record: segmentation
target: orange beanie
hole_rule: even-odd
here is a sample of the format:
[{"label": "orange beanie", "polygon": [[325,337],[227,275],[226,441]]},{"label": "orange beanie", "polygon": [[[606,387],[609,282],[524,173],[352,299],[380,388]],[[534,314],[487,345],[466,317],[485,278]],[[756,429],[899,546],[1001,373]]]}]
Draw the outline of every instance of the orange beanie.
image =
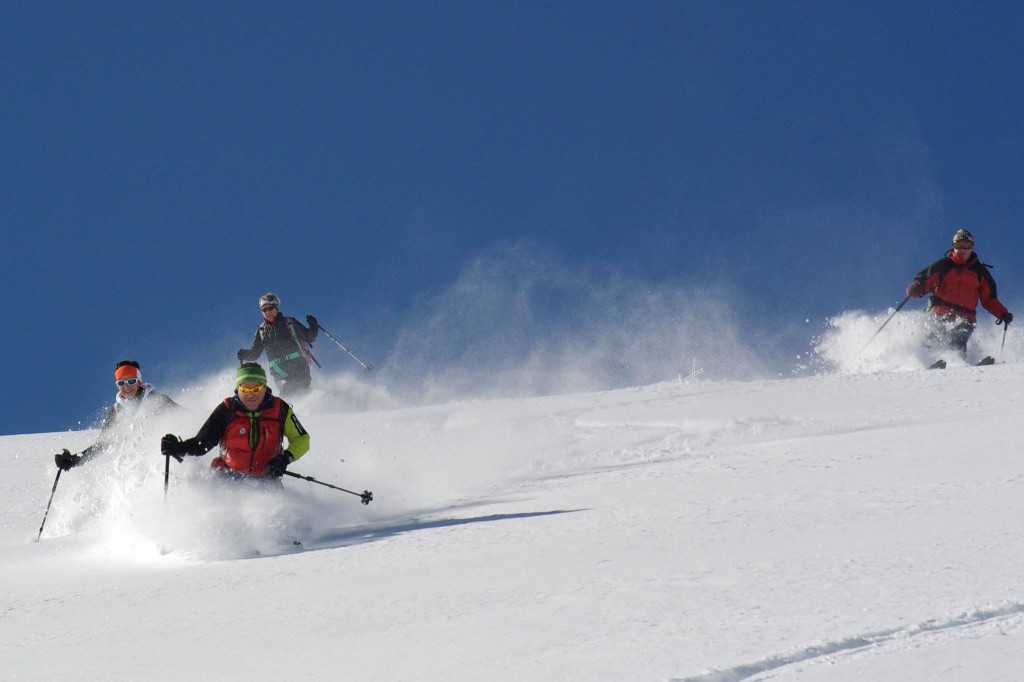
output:
[{"label": "orange beanie", "polygon": [[123,365],[115,369],[115,380],[119,380],[133,378],[141,379],[141,373],[140,369],[130,365]]}]

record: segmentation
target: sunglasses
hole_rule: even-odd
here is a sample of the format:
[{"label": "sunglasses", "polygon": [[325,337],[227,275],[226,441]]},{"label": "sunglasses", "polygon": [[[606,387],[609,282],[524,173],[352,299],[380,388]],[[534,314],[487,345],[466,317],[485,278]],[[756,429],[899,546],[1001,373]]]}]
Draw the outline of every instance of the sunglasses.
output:
[{"label": "sunglasses", "polygon": [[249,395],[256,394],[265,389],[265,385],[261,384],[253,387],[239,386],[238,389],[241,393]]},{"label": "sunglasses", "polygon": [[964,251],[968,251],[973,249],[973,244],[969,242],[962,242],[954,244],[954,250]]},{"label": "sunglasses", "polygon": [[261,311],[265,313],[273,310],[277,310],[277,306],[267,306],[262,308],[261,307]]},{"label": "sunglasses", "polygon": [[119,388],[127,385],[129,386],[133,386],[137,383],[141,381],[140,379],[136,378],[130,378],[128,379],[116,380],[116,384]]}]

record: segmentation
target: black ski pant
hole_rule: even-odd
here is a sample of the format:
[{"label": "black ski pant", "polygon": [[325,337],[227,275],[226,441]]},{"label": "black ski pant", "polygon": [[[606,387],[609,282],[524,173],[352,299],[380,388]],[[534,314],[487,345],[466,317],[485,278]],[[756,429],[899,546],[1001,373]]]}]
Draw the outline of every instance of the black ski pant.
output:
[{"label": "black ski pant", "polygon": [[930,325],[929,338],[937,345],[948,347],[958,352],[962,357],[966,358],[966,350],[967,344],[976,327],[976,323],[968,319],[955,316],[933,316]]}]

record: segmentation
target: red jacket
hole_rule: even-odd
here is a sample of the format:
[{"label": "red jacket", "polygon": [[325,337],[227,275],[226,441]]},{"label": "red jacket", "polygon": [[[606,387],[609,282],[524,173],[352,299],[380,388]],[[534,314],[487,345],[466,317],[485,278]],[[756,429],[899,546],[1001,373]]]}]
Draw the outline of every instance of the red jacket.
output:
[{"label": "red jacket", "polygon": [[996,283],[985,265],[973,251],[965,261],[951,249],[945,257],[933,263],[915,276],[914,281],[921,284],[919,291],[911,295],[915,298],[930,294],[928,309],[935,315],[959,317],[975,322],[978,302],[996,318],[1000,318],[1008,312],[1006,307],[998,300]]},{"label": "red jacket", "polygon": [[227,467],[240,474],[248,476],[265,476],[267,463],[283,451],[283,438],[288,440],[288,451],[295,461],[309,450],[309,436],[288,404],[272,394],[268,387],[266,397],[256,409],[250,412],[236,396],[230,397],[218,404],[195,437],[182,441],[181,454],[200,456],[220,445],[220,455],[210,465],[215,468]]},{"label": "red jacket", "polygon": [[282,452],[282,412],[283,404],[281,400],[275,397],[261,412],[253,413],[238,409],[233,398],[226,398],[223,405],[233,411],[233,416],[224,430],[220,441],[223,462],[231,469],[252,476],[264,476],[266,463]]}]

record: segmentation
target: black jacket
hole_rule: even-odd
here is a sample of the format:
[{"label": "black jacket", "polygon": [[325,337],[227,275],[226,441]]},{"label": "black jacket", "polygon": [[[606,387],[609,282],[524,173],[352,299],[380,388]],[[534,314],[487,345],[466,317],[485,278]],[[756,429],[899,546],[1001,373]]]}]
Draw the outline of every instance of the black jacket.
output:
[{"label": "black jacket", "polygon": [[[252,346],[247,349],[239,349],[237,356],[240,362],[255,361],[265,351],[272,370],[287,363],[300,362],[306,364],[305,354],[309,345],[314,342],[318,334],[318,328],[308,329],[296,319],[279,314],[272,323],[262,322],[255,332]],[[304,349],[302,344],[308,344]]]}]

